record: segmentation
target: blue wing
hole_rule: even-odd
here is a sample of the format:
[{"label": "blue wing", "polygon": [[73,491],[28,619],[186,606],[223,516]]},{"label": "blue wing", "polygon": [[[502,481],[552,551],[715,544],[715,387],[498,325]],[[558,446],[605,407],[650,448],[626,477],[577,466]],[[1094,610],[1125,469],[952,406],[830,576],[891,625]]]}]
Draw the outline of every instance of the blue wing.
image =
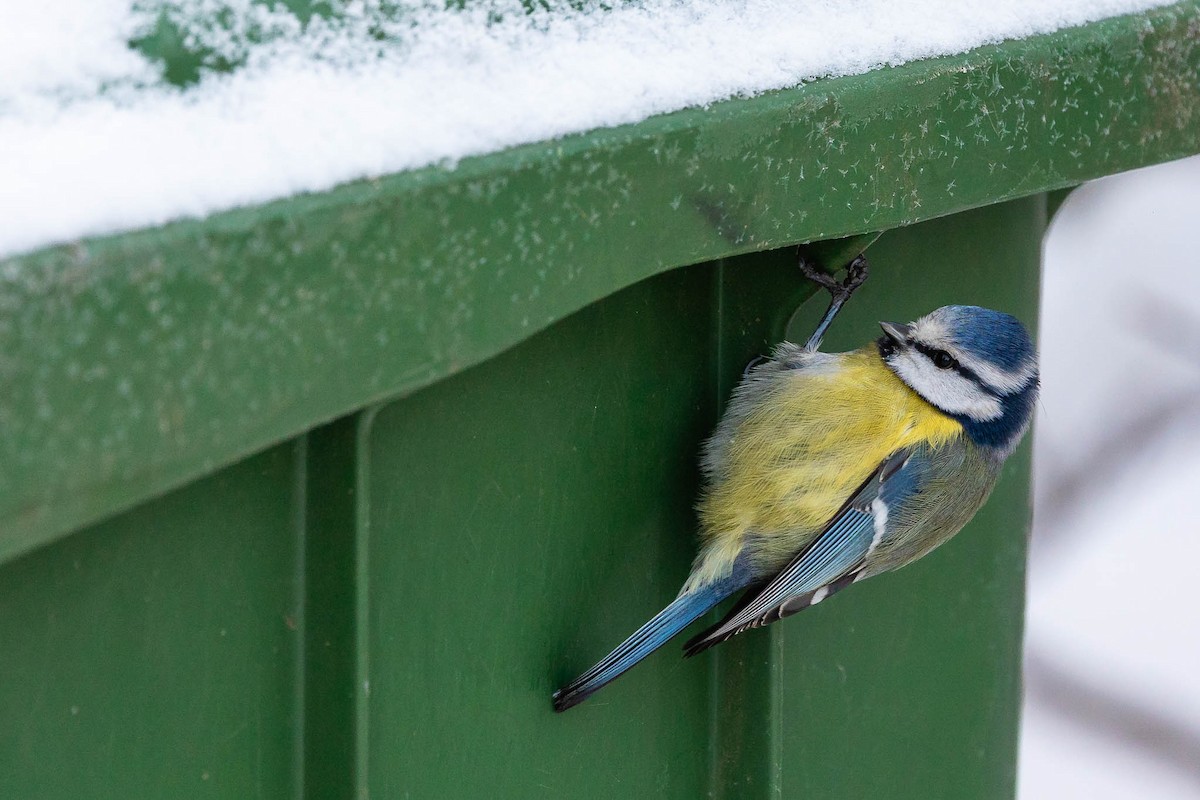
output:
[{"label": "blue wing", "polygon": [[886,533],[889,509],[897,507],[918,490],[924,473],[925,459],[909,448],[895,452],[878,467],[809,546],[802,551],[756,593],[752,590],[719,622],[685,644],[685,653],[690,656],[726,640],[748,628],[761,627],[817,603],[855,580],[866,559]]},{"label": "blue wing", "polygon": [[746,585],[747,581],[737,571],[731,576],[690,593],[682,594],[591,668],[552,695],[555,711],[561,712],[582,702],[595,692],[625,672],[695,620]]}]

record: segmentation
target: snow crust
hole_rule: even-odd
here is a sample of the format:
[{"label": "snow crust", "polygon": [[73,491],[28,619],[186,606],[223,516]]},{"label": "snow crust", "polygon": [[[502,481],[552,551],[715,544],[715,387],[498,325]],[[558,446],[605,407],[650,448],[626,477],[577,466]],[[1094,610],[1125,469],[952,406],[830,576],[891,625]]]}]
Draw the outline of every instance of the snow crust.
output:
[{"label": "snow crust", "polygon": [[[739,96],[748,96],[826,76],[848,75],[1168,4],[1160,0],[760,0],[471,0],[292,0],[287,4],[262,0],[9,0],[0,29],[0,257],[83,237],[146,227],[432,164],[452,165],[462,158]],[[166,62],[138,43],[165,29],[176,36],[194,74],[169,82]]]}]

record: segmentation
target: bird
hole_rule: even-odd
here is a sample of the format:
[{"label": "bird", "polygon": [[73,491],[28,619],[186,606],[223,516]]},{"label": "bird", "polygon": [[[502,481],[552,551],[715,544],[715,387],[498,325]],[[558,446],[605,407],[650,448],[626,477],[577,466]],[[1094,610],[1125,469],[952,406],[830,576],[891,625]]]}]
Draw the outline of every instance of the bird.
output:
[{"label": "bird", "polygon": [[587,671],[552,694],[553,708],[560,713],[582,702],[723,601],[743,592],[723,618],[686,642],[684,654],[691,657],[746,630],[767,625],[823,601],[847,586],[914,562],[957,534],[987,500],[1003,465],[1027,431],[1040,387],[1036,349],[1024,325],[1011,314],[972,305],[945,305],[908,324],[881,322],[882,336],[859,349],[841,353],[820,352],[821,338],[844,302],[866,278],[869,265],[861,255],[850,264],[841,283],[801,257],[800,270],[832,293],[829,310],[805,345],[782,341],[767,359],[749,365],[700,457],[704,483],[698,506],[700,548],[678,597]]}]

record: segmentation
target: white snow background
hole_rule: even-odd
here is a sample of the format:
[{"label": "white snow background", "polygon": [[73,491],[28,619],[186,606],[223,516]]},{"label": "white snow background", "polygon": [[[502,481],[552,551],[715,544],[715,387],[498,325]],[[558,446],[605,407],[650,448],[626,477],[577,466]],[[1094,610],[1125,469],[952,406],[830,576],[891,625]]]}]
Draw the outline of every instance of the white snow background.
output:
[{"label": "white snow background", "polygon": [[[293,14],[282,2],[248,0],[0,0],[0,257],[83,237],[128,230],[335,186],[340,183],[463,158],[595,128],[633,122],[655,114],[800,84],[818,77],[850,74],[1169,4],[1161,0],[527,0],[465,0],[461,9],[443,0],[326,0],[326,15]],[[198,80],[180,89],[164,78],[164,65],[131,46],[166,24],[201,62]],[[289,0],[292,7],[318,6],[314,0]]]},{"label": "white snow background", "polygon": [[1194,505],[1200,480],[1200,256],[1195,240],[1196,219],[1200,218],[1200,156],[1108,178],[1076,189],[1057,216],[1046,239],[1039,342],[1044,392],[1035,431],[1035,509],[1028,593],[1026,690],[1019,774],[1020,800],[1127,800],[1196,800],[1200,795],[1200,529]]}]

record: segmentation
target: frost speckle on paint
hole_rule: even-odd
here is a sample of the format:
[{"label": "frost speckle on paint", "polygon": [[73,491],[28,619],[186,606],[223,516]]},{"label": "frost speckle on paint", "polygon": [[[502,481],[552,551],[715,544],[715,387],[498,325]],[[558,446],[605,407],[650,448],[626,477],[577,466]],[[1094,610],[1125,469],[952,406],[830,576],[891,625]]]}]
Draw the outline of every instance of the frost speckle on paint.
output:
[{"label": "frost speckle on paint", "polygon": [[10,9],[0,30],[0,256],[87,236],[133,229],[335,186],[340,183],[458,159],[595,128],[639,121],[652,115],[790,86],[818,77],[851,74],[1163,5],[1162,0],[824,0],[570,0],[466,0],[460,3],[405,0],[45,0]]}]

